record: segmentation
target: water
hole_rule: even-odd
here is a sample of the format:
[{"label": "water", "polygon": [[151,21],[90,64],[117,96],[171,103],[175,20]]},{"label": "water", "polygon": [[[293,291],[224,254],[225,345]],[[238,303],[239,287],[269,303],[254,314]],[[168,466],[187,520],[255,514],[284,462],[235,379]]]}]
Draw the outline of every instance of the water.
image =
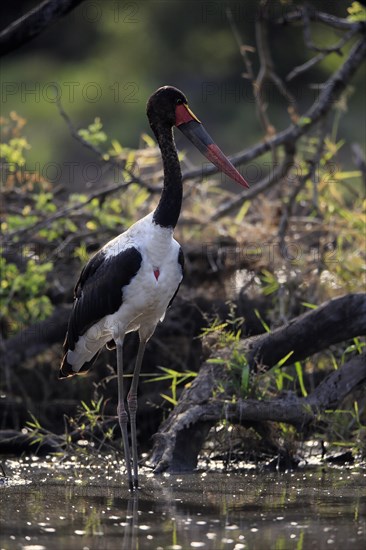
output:
[{"label": "water", "polygon": [[285,473],[255,473],[250,470],[239,473],[203,473],[155,476],[144,470],[141,479],[141,488],[134,497],[128,494],[123,476],[103,463],[93,467],[85,467],[74,461],[60,466],[56,463],[30,459],[23,461],[5,461],[7,481],[3,479],[0,488],[1,520],[0,549],[42,550],[46,549],[119,550],[173,550],[201,548],[226,550],[255,549],[301,550],[310,549],[366,549],[366,470],[361,467],[333,467],[306,469]]}]

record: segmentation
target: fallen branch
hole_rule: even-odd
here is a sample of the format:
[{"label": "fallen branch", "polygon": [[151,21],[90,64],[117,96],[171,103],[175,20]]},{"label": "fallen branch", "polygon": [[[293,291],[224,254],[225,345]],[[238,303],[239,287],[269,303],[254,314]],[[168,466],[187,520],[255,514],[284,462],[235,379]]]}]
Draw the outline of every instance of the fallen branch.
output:
[{"label": "fallen branch", "polygon": [[[193,404],[178,416],[168,429],[161,430],[156,436],[156,440],[151,461],[155,468],[156,474],[168,470],[172,471],[193,470],[197,465],[198,454],[211,427],[224,419],[232,423],[246,426],[261,423],[266,421],[285,422],[293,425],[300,431],[304,431],[312,423],[316,421],[319,415],[326,410],[335,410],[345,397],[350,393],[360,384],[366,381],[366,351],[362,354],[354,357],[337,370],[328,375],[308,397],[298,397],[292,393],[288,393],[285,397],[262,401],[251,399],[239,399],[236,403],[228,402],[217,399],[211,399],[201,404]],[[214,372],[211,377],[216,380],[218,373]],[[213,371],[219,370],[213,366]]]},{"label": "fallen branch", "polygon": [[216,400],[211,400],[201,419],[203,421],[213,421],[217,422],[225,418],[232,422],[243,424],[250,422],[277,421],[289,423],[302,430],[317,418],[319,414],[325,410],[335,410],[344,398],[359,384],[366,380],[366,352],[354,357],[326,377],[308,397],[299,397],[292,393],[288,393],[284,398],[262,401],[251,399],[245,400],[241,399],[236,403],[223,404]]},{"label": "fallen branch", "polygon": [[333,345],[353,338],[366,333],[366,295],[362,293],[354,293],[330,300],[317,308],[306,313],[292,320],[286,325],[266,334],[243,341],[240,351],[246,353],[249,364],[254,369],[260,366],[261,369],[267,370],[271,368],[292,351],[293,353],[283,365],[284,366],[300,361]]},{"label": "fallen branch", "polygon": [[[206,359],[192,385],[184,390],[178,403],[156,435],[151,461],[157,472],[172,469],[190,470],[196,466],[198,454],[211,427],[224,418],[234,423],[245,424],[270,420],[290,423],[303,430],[314,420],[319,413],[327,409],[335,409],[345,396],[351,392],[357,385],[366,380],[366,352],[352,358],[336,371],[332,372],[312,393],[305,398],[298,397],[291,393],[284,397],[271,400],[237,399],[233,402],[230,388],[231,376],[224,363],[230,360],[233,347],[227,347],[214,353],[215,358],[223,361],[215,364]],[[292,350],[294,352],[284,365],[306,358],[336,343],[364,334],[366,330],[366,296],[362,294],[352,294],[332,300],[294,320],[270,334],[249,338],[240,344],[238,351],[247,353],[248,363],[254,367],[260,364],[262,372],[275,365]]]}]

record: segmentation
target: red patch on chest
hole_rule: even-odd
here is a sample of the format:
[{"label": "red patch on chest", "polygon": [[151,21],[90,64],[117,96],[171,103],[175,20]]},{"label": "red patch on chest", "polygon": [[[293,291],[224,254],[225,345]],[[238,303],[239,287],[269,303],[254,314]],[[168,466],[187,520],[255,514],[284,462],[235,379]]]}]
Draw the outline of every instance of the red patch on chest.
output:
[{"label": "red patch on chest", "polygon": [[158,281],[160,274],[160,270],[158,269],[154,269],[154,271],[153,272],[156,279]]}]

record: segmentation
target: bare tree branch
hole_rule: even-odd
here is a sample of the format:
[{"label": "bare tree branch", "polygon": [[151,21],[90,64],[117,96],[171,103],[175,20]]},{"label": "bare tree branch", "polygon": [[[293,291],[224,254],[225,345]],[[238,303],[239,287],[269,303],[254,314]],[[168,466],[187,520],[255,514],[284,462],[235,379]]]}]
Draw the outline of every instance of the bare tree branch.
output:
[{"label": "bare tree branch", "polygon": [[[286,100],[290,106],[289,112],[293,115],[297,114],[298,109],[296,101],[294,97],[286,87],[280,77],[276,74],[270,48],[268,41],[268,13],[267,15],[268,7],[267,1],[260,5],[258,17],[255,24],[257,45],[260,62],[260,69],[256,81],[256,91],[259,96],[264,96],[264,85],[267,80],[273,83],[279,92]],[[266,125],[268,135],[273,135],[273,128],[270,124],[267,115],[264,121],[263,121]]]},{"label": "bare tree branch", "polygon": [[[246,72],[242,76],[250,81],[252,85],[254,98],[256,106],[258,118],[267,137],[271,137],[275,132],[273,125],[270,122],[267,113],[267,106],[264,102],[264,81],[271,78],[274,66],[270,54],[268,46],[265,22],[263,17],[256,21],[257,43],[258,52],[260,63],[260,71],[256,80],[251,63],[248,55],[248,51],[255,51],[255,49],[249,47],[243,43],[238,29],[235,22],[230,8],[227,8],[226,12],[232,31],[243,61]],[[291,101],[295,101],[293,97]]]},{"label": "bare tree branch", "polygon": [[316,64],[321,61],[325,58],[327,54],[325,53],[319,53],[319,54],[312,58],[306,62],[298,66],[291,70],[289,74],[286,77],[286,81],[290,81],[304,72],[308,70]]},{"label": "bare tree branch", "polygon": [[304,42],[308,49],[318,52],[320,53],[308,61],[296,67],[287,75],[286,80],[289,81],[306,71],[324,59],[328,55],[331,53],[336,53],[340,56],[344,55],[341,50],[344,45],[362,29],[358,23],[351,25],[339,41],[331,46],[321,47],[315,45],[312,39],[310,21],[311,19],[316,20],[317,12],[310,10],[309,6],[303,6],[300,10],[303,27]]},{"label": "bare tree branch", "polygon": [[58,96],[57,104],[60,114],[65,121],[73,137],[86,148],[92,151],[103,162],[102,175],[112,168],[117,168],[122,178],[122,170],[131,177],[131,181],[123,181],[119,183],[108,186],[101,190],[90,193],[85,200],[76,204],[62,208],[55,213],[37,222],[32,226],[13,231],[6,236],[9,241],[8,246],[11,246],[14,242],[14,237],[26,235],[29,237],[42,228],[46,227],[55,221],[83,209],[88,204],[97,198],[101,200],[111,194],[126,188],[133,183],[137,183],[145,188],[151,193],[160,193],[161,189],[156,186],[152,186],[147,183],[127,169],[121,162],[112,158],[105,159],[102,151],[81,136],[61,104]]},{"label": "bare tree branch", "polygon": [[46,0],[17,20],[12,23],[0,33],[0,56],[3,56],[20,47],[24,44],[30,41],[41,33],[54,23],[61,17],[67,14],[84,1],[82,0]]},{"label": "bare tree branch", "polygon": [[[345,18],[340,18],[336,16],[326,13],[307,8],[308,17],[313,21],[319,21],[331,27],[342,30],[347,30],[356,28],[360,33],[365,27],[365,22],[357,22],[351,21]],[[303,20],[304,14],[304,10],[300,7],[295,10],[297,11],[290,12],[286,14],[274,22],[281,25],[289,23]]]},{"label": "bare tree branch", "polygon": [[[230,157],[231,162],[236,166],[244,164],[262,155],[273,148],[282,145],[287,142],[294,144],[298,139],[309,132],[317,122],[331,110],[333,105],[345,88],[354,74],[360,66],[364,60],[366,55],[366,37],[362,37],[353,47],[348,57],[341,67],[333,74],[323,86],[319,95],[312,105],[301,117],[297,125],[292,124],[286,129],[278,133],[270,139],[266,140]],[[201,178],[218,172],[216,167],[209,165],[205,165],[204,167],[192,169],[183,173],[183,179]]]}]

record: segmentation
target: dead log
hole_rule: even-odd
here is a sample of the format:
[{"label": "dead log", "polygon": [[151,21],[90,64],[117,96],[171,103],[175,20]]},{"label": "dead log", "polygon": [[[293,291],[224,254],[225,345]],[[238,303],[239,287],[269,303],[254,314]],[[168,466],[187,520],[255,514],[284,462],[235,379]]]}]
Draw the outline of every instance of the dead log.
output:
[{"label": "dead log", "polygon": [[[366,379],[366,352],[352,358],[340,368],[325,378],[313,392],[305,398],[288,392],[284,397],[263,401],[252,399],[237,399],[234,403],[230,390],[230,373],[223,363],[212,363],[209,359],[204,362],[197,377],[189,388],[184,389],[178,404],[156,434],[151,460],[157,473],[167,470],[192,470],[197,464],[197,457],[211,427],[225,418],[234,423],[244,424],[267,421],[278,421],[292,424],[302,431],[325,409],[335,409],[344,398]],[[245,339],[237,349],[246,354],[253,371],[260,365],[262,370],[268,370],[291,351],[294,352],[285,365],[303,359],[327,348],[331,345],[364,334],[366,330],[366,294],[351,294],[326,302],[315,310],[310,310],[272,333]],[[233,346],[214,352],[214,357],[225,361],[230,359]]]},{"label": "dead log", "polygon": [[283,358],[292,351],[293,353],[288,359],[283,366],[289,365],[306,358],[333,345],[366,333],[366,293],[352,293],[326,302],[314,310],[311,310],[292,320],[288,324],[273,331],[244,341],[239,351],[246,353],[249,364],[253,368],[260,366],[266,370],[274,366]]}]

